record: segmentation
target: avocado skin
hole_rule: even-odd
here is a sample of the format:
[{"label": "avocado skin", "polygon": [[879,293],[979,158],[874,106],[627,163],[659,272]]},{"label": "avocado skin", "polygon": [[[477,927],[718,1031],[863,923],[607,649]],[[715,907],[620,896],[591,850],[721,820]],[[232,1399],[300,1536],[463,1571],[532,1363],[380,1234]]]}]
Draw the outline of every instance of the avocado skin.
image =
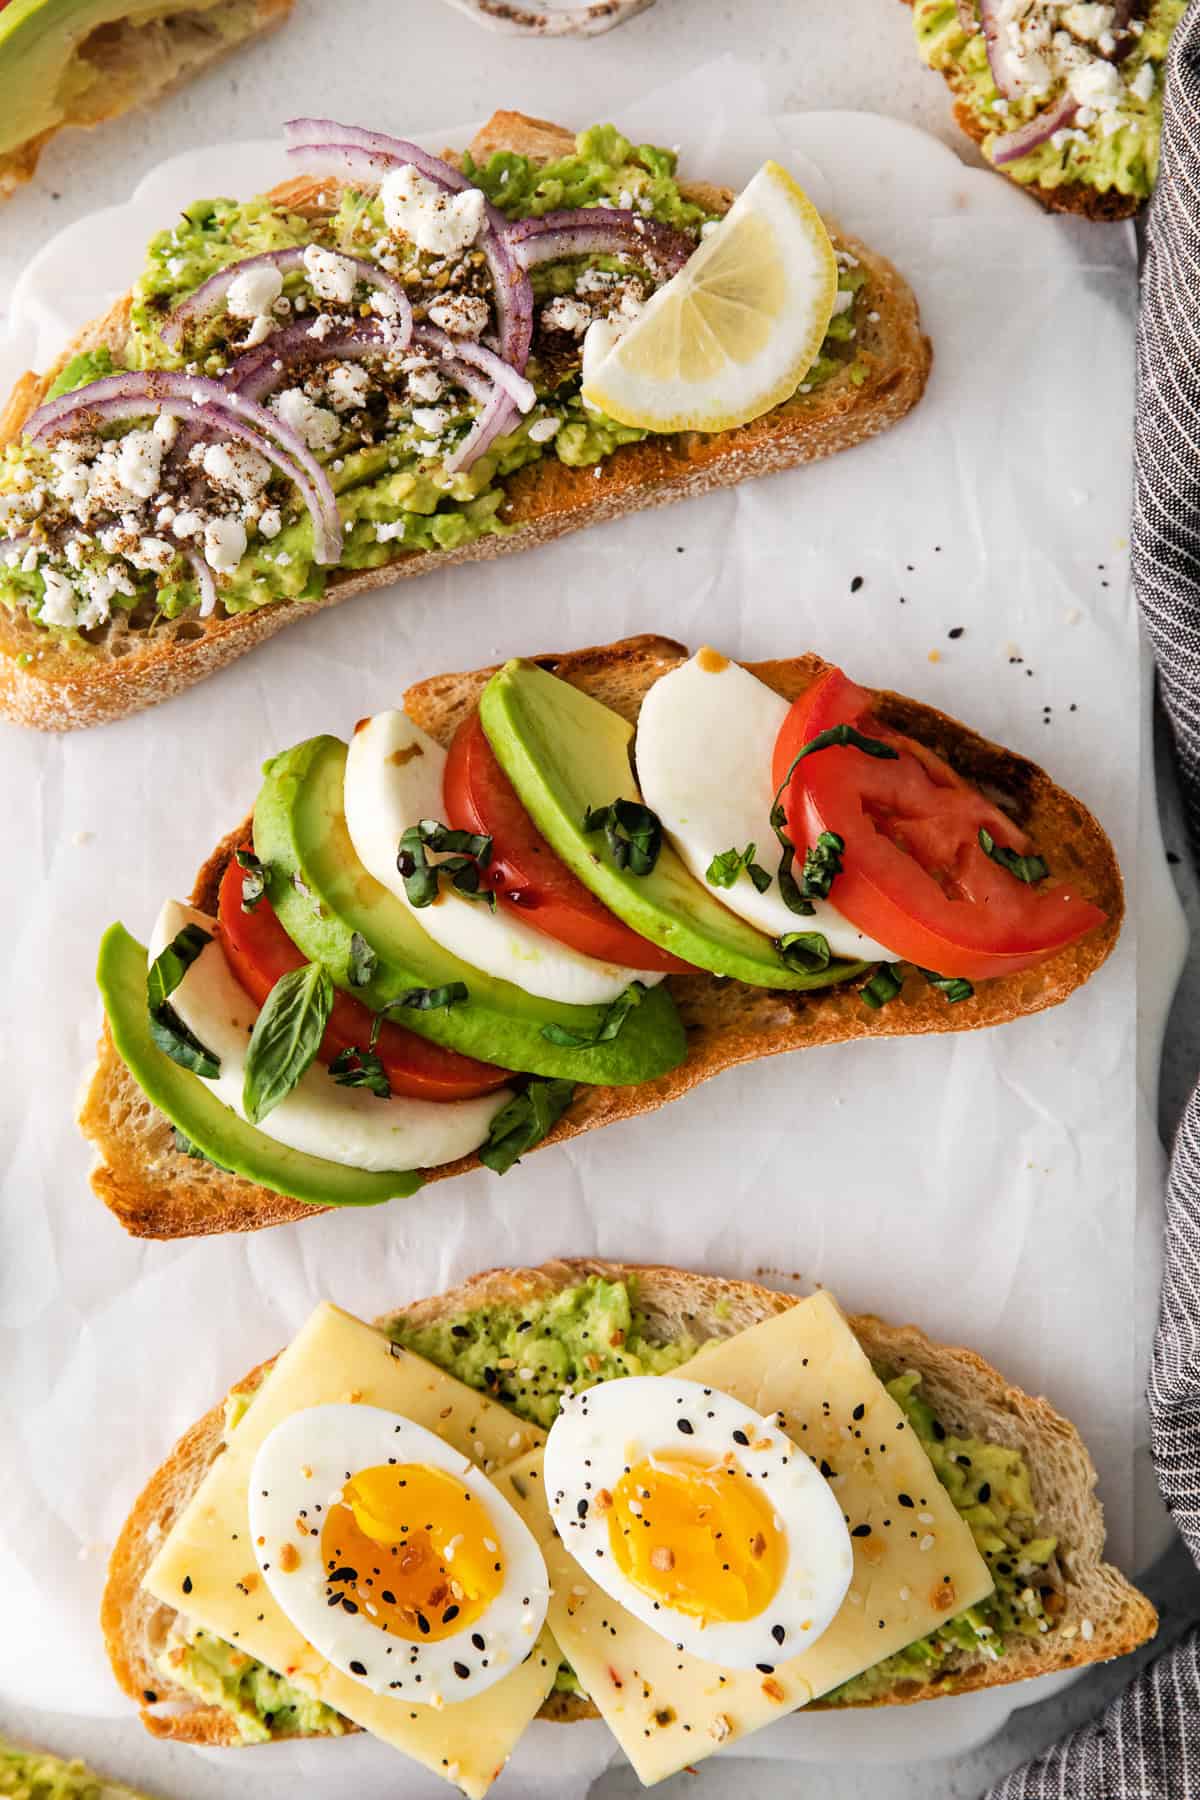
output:
[{"label": "avocado skin", "polygon": [[[529,662],[517,659],[505,664],[483,689],[479,713],[488,741],[528,812],[557,855],[609,909],[639,934],[694,966],[759,987],[800,990],[828,987],[859,974],[870,965],[834,959],[816,975],[788,969],[771,940],[740,919],[696,881],[666,840],[652,870],[644,876],[616,866],[601,831],[586,834],[581,827],[585,813],[619,798],[641,800],[629,760],[634,729],[610,708]],[[797,916],[796,930],[805,930],[805,919]]]},{"label": "avocado skin", "polygon": [[[327,966],[335,983],[376,1011],[408,990],[464,981],[471,998],[446,1009],[404,1011],[404,1027],[467,1055],[516,1071],[606,1086],[636,1085],[670,1071],[685,1060],[687,1039],[667,987],[651,988],[613,1040],[584,1048],[559,1047],[542,1036],[542,1026],[553,1021],[580,1033],[599,1024],[606,1008],[552,1003],[472,967],[433,942],[404,905],[372,878],[356,857],[345,821],[343,794],[347,748],[338,738],[322,736],[301,743],[268,763],[254,815],[254,850],[269,870],[269,897],[284,928],[304,955]],[[369,985],[355,989],[348,978],[351,936],[357,930],[380,959]]]},{"label": "avocado skin", "polygon": [[369,1173],[295,1151],[276,1142],[239,1118],[208,1091],[199,1077],[175,1063],[155,1046],[150,1036],[146,993],[147,953],[118,922],[109,928],[102,939],[97,970],[97,980],[115,1047],[147,1098],[206,1156],[228,1171],[293,1199],[320,1206],[373,1205],[414,1194],[424,1183],[420,1174],[412,1172]]}]

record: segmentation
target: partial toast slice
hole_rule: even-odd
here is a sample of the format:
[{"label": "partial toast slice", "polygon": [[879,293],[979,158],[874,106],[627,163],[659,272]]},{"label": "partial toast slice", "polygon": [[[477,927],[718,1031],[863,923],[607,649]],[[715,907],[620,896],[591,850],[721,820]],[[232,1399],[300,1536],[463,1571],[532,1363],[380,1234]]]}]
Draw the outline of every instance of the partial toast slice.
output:
[{"label": "partial toast slice", "polygon": [[[982,983],[971,1000],[952,1006],[912,970],[898,999],[879,1011],[867,1009],[852,986],[795,993],[753,988],[702,973],[667,978],[688,1034],[688,1059],[672,1073],[633,1088],[580,1087],[545,1145],[655,1109],[730,1067],[768,1055],[852,1040],[965,1030],[998,1024],[1061,1003],[1103,963],[1117,940],[1124,909],[1122,880],[1112,846],[1091,812],[1031,763],[930,707],[888,692],[881,696],[880,717],[935,749],[1014,817],[1045,855],[1053,871],[1105,910],[1105,925],[1034,969]],[[165,1237],[250,1229],[305,1217],[318,1210],[179,1154],[171,1125],[149,1105],[116,1052],[105,1023],[95,1069],[82,1102],[79,1123],[98,1151],[91,1179],[95,1191],[134,1235]],[[537,660],[634,722],[647,689],[689,654],[684,646],[662,636],[641,636],[610,645]],[[415,722],[445,745],[474,706],[493,669],[426,679],[408,690],[404,704]],[[811,655],[749,666],[758,677],[791,701],[828,666]],[[246,820],[224,840],[200,871],[192,896],[193,905],[214,913],[223,870],[251,827]],[[474,1155],[428,1173],[428,1180],[443,1179],[479,1165]]]},{"label": "partial toast slice", "polygon": [[[852,253],[865,272],[870,299],[855,342],[856,365],[868,371],[860,382],[845,369],[745,426],[721,433],[659,435],[619,448],[598,465],[572,469],[550,454],[508,477],[502,519],[516,530],[508,537],[488,536],[454,550],[400,552],[380,568],[336,572],[317,602],[274,601],[255,610],[200,619],[193,612],[135,629],[124,614],[116,613],[87,653],[65,647],[25,616],[0,607],[0,712],[27,726],[63,731],[116,719],[167,698],[206,677],[290,624],[365,591],[438,569],[536,547],[568,532],[803,464],[855,446],[901,420],[923,393],[933,355],[910,288],[888,261],[833,226],[835,244]],[[129,298],[84,330],[45,375],[26,374],[0,413],[0,445],[16,437],[66,363],[82,350],[107,346],[119,357],[128,332]],[[575,141],[564,128],[514,112],[499,112],[478,133],[470,149],[480,163],[501,147],[544,161],[568,152]],[[301,179],[276,190],[292,210],[312,215],[337,207],[337,183]],[[731,191],[682,182],[684,195],[720,212],[733,203]]]},{"label": "partial toast slice", "polygon": [[60,131],[70,127],[93,127],[162,97],[258,34],[284,22],[292,10],[293,0],[218,0],[209,6],[165,6],[159,16],[148,18],[111,18],[73,48],[77,75],[86,72],[89,79],[73,81],[64,97],[57,122],[36,137],[0,155],[0,201],[6,200],[34,175],[43,148]]},{"label": "partial toast slice", "polygon": [[[905,1681],[870,1704],[907,1704],[949,1692],[972,1692],[1126,1654],[1152,1637],[1158,1621],[1152,1605],[1103,1557],[1104,1528],[1093,1463],[1076,1430],[1043,1399],[1026,1396],[973,1351],[936,1345],[917,1326],[894,1326],[868,1314],[849,1321],[870,1360],[894,1371],[920,1373],[923,1393],[946,1430],[1018,1449],[1027,1461],[1040,1528],[1059,1540],[1063,1581],[1061,1609],[1046,1635],[1013,1642],[999,1662],[966,1650],[956,1653],[939,1680]],[[177,1614],[142,1591],[141,1581],[156,1550],[223,1446],[223,1407],[218,1404],[187,1432],[138,1497],[112,1553],[101,1618],[110,1660],[121,1688],[142,1707],[142,1723],[156,1736],[207,1744],[237,1744],[236,1724],[220,1707],[202,1705],[167,1681],[155,1659]],[[595,1276],[636,1281],[636,1304],[652,1340],[668,1344],[686,1336],[697,1344],[734,1335],[794,1304],[795,1298],[756,1284],[665,1268],[571,1259],[536,1268],[495,1270],[376,1321],[386,1331],[396,1320],[415,1328],[496,1304],[517,1305]],[[588,1701],[556,1692],[545,1702],[542,1715],[564,1721],[595,1715]],[[232,1391],[251,1392],[271,1365],[263,1364]]]}]

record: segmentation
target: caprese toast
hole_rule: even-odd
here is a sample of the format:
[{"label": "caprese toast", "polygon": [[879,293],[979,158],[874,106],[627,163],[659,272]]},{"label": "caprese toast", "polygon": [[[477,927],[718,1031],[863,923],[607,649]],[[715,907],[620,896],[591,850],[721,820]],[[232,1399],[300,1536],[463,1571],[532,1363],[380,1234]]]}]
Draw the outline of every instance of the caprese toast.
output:
[{"label": "caprese toast", "polygon": [[188,905],[166,901],[145,950],[118,924],[104,938],[97,974],[107,1016],[80,1123],[98,1152],[91,1183],[131,1233],[161,1237],[257,1228],[331,1205],[379,1202],[482,1163],[500,1174],[532,1148],[657,1107],[734,1064],[774,1053],[864,1037],[961,1030],[1001,1023],[1061,1002],[1105,960],[1121,928],[1123,886],[1111,845],[1090,812],[1032,764],[921,703],[862,688],[816,656],[747,666],[655,636],[426,682],[409,689],[403,708],[359,721],[348,742],[319,735],[269,761],[253,813],[208,859]]},{"label": "caprese toast", "polygon": [[135,1503],[112,1555],[101,1620],[114,1673],[154,1736],[226,1747],[365,1729],[479,1800],[533,1718],[603,1717],[644,1783],[657,1782],[801,1707],[890,1705],[979,1690],[1126,1654],[1155,1633],[1155,1609],[1104,1557],[1095,1469],[1073,1425],[972,1354],[870,1316],[847,1318],[825,1290],[803,1300],[752,1284],[669,1269],[575,1260],[489,1274],[367,1325],[324,1303],[281,1356],[249,1373],[182,1438]]},{"label": "caprese toast", "polygon": [[632,143],[610,125],[573,134],[516,113],[496,113],[463,156],[439,158],[406,141],[316,118],[287,127],[296,178],[253,200],[197,200],[154,239],[138,283],[43,376],[25,375],[0,416],[0,709],[21,723],[59,731],[115,718],[174,694],[318,607],[432,568],[537,545],[582,526],[807,462],[861,442],[900,419],[921,397],[931,358],[910,290],[889,263],[821,217],[784,169],[768,162],[742,193],[678,179],[672,151]]}]

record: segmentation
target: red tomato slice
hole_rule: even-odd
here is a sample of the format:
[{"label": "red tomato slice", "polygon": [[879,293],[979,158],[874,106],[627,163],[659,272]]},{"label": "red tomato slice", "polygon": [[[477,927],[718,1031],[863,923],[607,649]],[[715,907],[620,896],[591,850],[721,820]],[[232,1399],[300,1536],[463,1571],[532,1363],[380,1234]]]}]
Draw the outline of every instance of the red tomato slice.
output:
[{"label": "red tomato slice", "polygon": [[[260,1007],[279,978],[306,961],[281,924],[265,894],[249,912],[242,910],[242,870],[231,856],[221,883],[218,910],[221,945],[235,977]],[[483,1095],[505,1084],[509,1077],[507,1071],[455,1052],[387,1020],[380,1028],[374,1052],[380,1057],[393,1094],[435,1101],[449,1101]],[[375,1014],[351,996],[338,989],[318,1054],[327,1065],[343,1050],[368,1047]]]},{"label": "red tomato slice", "polygon": [[616,918],[559,859],[535,827],[493,751],[476,712],[462,723],[451,744],[444,776],[444,804],[449,825],[493,838],[492,858],[484,876],[505,904],[515,907],[529,926],[584,954],[646,972],[691,973],[690,965],[651,944]]},{"label": "red tomato slice", "polygon": [[930,750],[872,717],[872,696],[833,668],[797,699],[781,729],[774,752],[773,779],[778,788],[799,750],[827,728],[845,722],[898,751],[896,760],[875,758],[852,746],[836,745],[813,753],[797,765],[784,796],[788,833],[800,856],[824,829],[844,838],[843,872],[835,878],[830,898],[850,922],[907,960],[946,976],[982,979],[1029,969],[1099,925],[1106,915],[1094,904],[1052,878],[1032,887],[995,862],[978,843],[981,827],[1001,846],[1024,855],[1031,847],[1026,834]]}]

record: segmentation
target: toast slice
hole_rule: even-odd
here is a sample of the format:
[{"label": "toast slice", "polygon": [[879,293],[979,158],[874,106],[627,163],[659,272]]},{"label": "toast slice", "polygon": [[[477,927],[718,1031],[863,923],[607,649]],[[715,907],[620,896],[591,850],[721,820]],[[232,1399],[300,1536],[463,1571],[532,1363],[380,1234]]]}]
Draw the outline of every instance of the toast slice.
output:
[{"label": "toast slice", "polygon": [[[0,712],[23,724],[47,730],[67,730],[113,720],[179,693],[311,612],[427,571],[536,547],[574,530],[803,464],[855,446],[895,424],[917,403],[925,387],[932,355],[911,290],[890,263],[844,232],[832,228],[836,247],[851,252],[866,273],[869,296],[855,344],[855,378],[846,364],[809,395],[798,395],[742,428],[715,434],[658,435],[619,448],[597,465],[573,469],[549,454],[507,478],[503,519],[512,535],[489,535],[453,550],[401,551],[381,568],[333,573],[321,600],[301,603],[276,600],[257,609],[226,615],[220,605],[208,620],[189,613],[145,626],[131,624],[127,614],[115,613],[87,651],[69,648],[23,614],[0,607]],[[107,347],[119,358],[127,337],[130,301],[127,295],[104,317],[85,328],[46,375],[25,374],[0,415],[0,446],[17,436],[67,362],[82,351]],[[514,112],[499,112],[477,134],[470,151],[479,164],[503,148],[544,163],[571,150],[575,140],[564,128]],[[333,181],[300,179],[273,191],[293,210],[311,217],[336,209],[339,188]],[[718,212],[732,204],[732,191],[681,182],[684,196]]]},{"label": "toast slice", "polygon": [[0,155],[0,201],[10,198],[21,185],[33,178],[42,150],[57,133],[69,127],[92,127],[160,98],[257,35],[284,22],[291,12],[294,0],[215,0],[215,5],[165,7],[157,18],[116,18],[98,27],[74,47],[69,71],[73,76],[55,124],[25,143]]},{"label": "toast slice", "polygon": [[[667,978],[688,1034],[689,1054],[679,1069],[634,1088],[581,1087],[544,1145],[654,1109],[739,1063],[778,1053],[865,1038],[898,1037],[995,1025],[1061,1003],[1103,963],[1117,940],[1124,908],[1122,880],[1112,846],[1091,812],[1031,763],[923,704],[889,692],[881,696],[880,717],[930,746],[1012,815],[1045,854],[1052,868],[1105,910],[1105,925],[1032,970],[982,983],[971,1001],[951,1006],[912,970],[898,999],[877,1012],[865,1007],[853,986],[795,993],[753,988],[702,973]],[[117,1054],[105,1022],[98,1047],[98,1061],[82,1100],[79,1124],[98,1152],[90,1180],[95,1191],[133,1235],[167,1237],[249,1229],[295,1220],[323,1209],[284,1197],[177,1152],[170,1123],[150,1106]],[[689,655],[684,645],[663,637],[641,636],[607,646],[537,659],[542,665],[635,722],[646,690]],[[445,745],[474,706],[493,669],[430,678],[407,690],[404,705],[415,722]],[[789,701],[805,690],[827,666],[816,655],[747,666]],[[202,867],[191,897],[195,907],[215,913],[221,876],[239,844],[245,843],[251,821],[241,823]],[[479,1165],[474,1155],[428,1173],[428,1180],[447,1178]]]},{"label": "toast slice", "polygon": [[[975,1652],[957,1651],[936,1680],[902,1682],[869,1704],[908,1704],[949,1692],[972,1692],[1127,1654],[1153,1635],[1158,1621],[1152,1605],[1104,1558],[1103,1514],[1095,1495],[1097,1472],[1075,1428],[1044,1400],[1026,1395],[970,1350],[939,1346],[915,1326],[894,1326],[872,1316],[849,1320],[870,1361],[895,1373],[919,1373],[922,1393],[946,1431],[1018,1449],[1030,1469],[1039,1533],[1059,1539],[1060,1606],[1046,1635],[1009,1641],[999,1662]],[[170,1684],[156,1658],[177,1615],[143,1591],[140,1584],[156,1550],[223,1446],[223,1407],[219,1403],[185,1434],[139,1496],[112,1551],[101,1616],[107,1650],[119,1685],[142,1709],[142,1722],[153,1735],[193,1743],[234,1745],[240,1740],[231,1714]],[[519,1306],[597,1275],[609,1281],[633,1279],[640,1323],[652,1342],[668,1344],[686,1337],[698,1344],[734,1335],[796,1303],[795,1298],[753,1283],[669,1269],[572,1258],[538,1268],[493,1270],[433,1299],[418,1302],[375,1322],[385,1331],[410,1331],[497,1304]],[[590,1703],[575,1694],[551,1693],[541,1716],[567,1721],[596,1715]],[[251,1393],[271,1365],[253,1370],[232,1392]]]}]

